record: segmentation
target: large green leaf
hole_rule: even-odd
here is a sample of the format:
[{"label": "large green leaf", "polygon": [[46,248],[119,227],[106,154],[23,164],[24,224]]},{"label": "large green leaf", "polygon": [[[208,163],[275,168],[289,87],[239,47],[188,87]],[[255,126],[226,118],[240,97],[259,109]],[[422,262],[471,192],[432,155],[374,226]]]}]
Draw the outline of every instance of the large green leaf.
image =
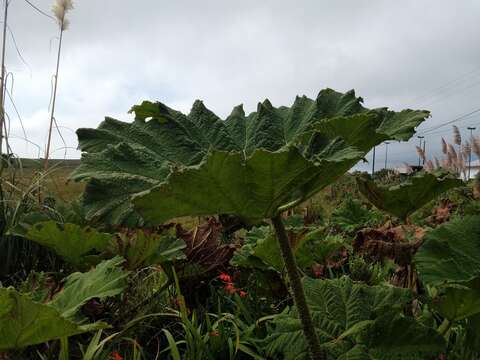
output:
[{"label": "large green leaf", "polygon": [[118,256],[112,259],[104,261],[99,264],[93,269],[85,273],[73,273],[67,277],[62,291],[55,295],[50,305],[58,309],[62,316],[66,318],[73,318],[80,308],[88,301],[95,298],[102,299],[120,294],[127,285],[126,277],[130,274],[121,268],[121,264],[126,260]]},{"label": "large green leaf", "polygon": [[64,224],[60,224],[54,221],[47,221],[38,223],[30,227],[25,236],[28,239],[35,242],[52,249],[59,255],[72,264],[80,267],[86,264],[99,261],[95,255],[105,250],[112,238],[112,234],[101,233],[90,227],[82,227],[78,225],[68,223]]},{"label": "large green leaf", "polygon": [[447,287],[441,295],[433,301],[433,308],[440,314],[451,321],[458,321],[475,315],[480,313],[480,280],[476,278],[476,280],[468,284],[468,287]]},{"label": "large green leaf", "polygon": [[378,208],[388,212],[404,220],[412,213],[443,193],[453,188],[465,185],[460,179],[453,178],[446,173],[420,173],[410,178],[402,184],[390,187],[380,186],[376,185],[369,176],[365,176],[357,177],[357,182],[360,192],[373,204]]},{"label": "large green leaf", "polygon": [[[439,353],[445,344],[440,335],[432,329],[425,327],[413,319],[401,316],[401,309],[411,300],[409,290],[391,287],[369,286],[356,283],[346,277],[340,279],[330,280],[314,280],[308,278],[304,280],[305,292],[319,338],[331,359],[421,359],[421,355]],[[276,317],[273,321],[270,333],[266,340],[266,352],[274,358],[295,359],[307,359],[307,346],[296,310],[294,308]]]},{"label": "large green leaf", "polygon": [[404,316],[397,314],[388,313],[376,319],[370,328],[361,336],[361,340],[366,348],[366,352],[370,355],[372,359],[385,360],[397,360],[402,359],[407,360],[419,359],[417,360],[428,358],[424,355],[439,355],[445,346],[443,339],[435,329],[424,326],[413,318]]},{"label": "large green leaf", "polygon": [[236,107],[225,121],[216,116],[199,101],[195,102],[189,115],[184,115],[160,103],[145,102],[132,108],[137,117],[131,125],[107,118],[97,130],[79,128],[78,133],[80,146],[83,152],[82,163],[72,177],[77,180],[88,180],[84,199],[88,217],[112,223],[141,224],[145,221],[132,207],[130,200],[132,196],[155,187],[152,191],[137,197],[136,204],[147,222],[158,223],[168,218],[186,215],[227,213],[254,219],[270,216],[282,206],[287,206],[293,201],[302,201],[339,177],[351,167],[375,145],[387,139],[405,140],[412,136],[415,128],[428,116],[428,112],[409,110],[399,113],[384,110],[368,110],[361,105],[362,99],[355,96],[353,91],[342,94],[327,88],[314,100],[298,96],[292,106],[275,108],[267,100],[259,104],[257,111],[246,116],[241,107]]},{"label": "large green leaf", "polygon": [[22,294],[13,289],[0,288],[0,350],[4,350],[24,347],[107,327],[108,325],[104,323],[84,324],[85,320],[79,314],[80,308],[88,301],[95,298],[101,299],[117,295],[122,292],[126,285],[126,278],[129,273],[121,268],[124,259],[120,257],[115,258],[101,262],[97,267],[86,273],[74,273],[66,278],[63,289],[54,295],[53,299],[44,304],[33,301],[28,295]]},{"label": "large green leaf", "polygon": [[99,323],[84,325],[80,325],[61,316],[58,310],[51,306],[35,302],[26,295],[21,294],[13,289],[0,288],[0,351],[19,348],[42,343],[52,340],[75,335],[98,329],[104,328],[108,325],[104,323]]},{"label": "large green leaf", "polygon": [[461,219],[456,219],[437,228],[427,233],[424,239],[424,243],[418,252],[415,257],[416,266],[422,280],[426,283],[433,286],[456,283],[465,284],[479,277],[480,277],[480,216],[468,216]]}]

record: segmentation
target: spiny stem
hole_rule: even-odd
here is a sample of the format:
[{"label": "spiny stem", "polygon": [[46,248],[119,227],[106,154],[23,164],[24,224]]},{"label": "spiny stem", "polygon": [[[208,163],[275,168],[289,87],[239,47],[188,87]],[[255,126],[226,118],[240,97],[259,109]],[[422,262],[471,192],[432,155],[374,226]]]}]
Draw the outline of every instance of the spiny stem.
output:
[{"label": "spiny stem", "polygon": [[299,272],[297,266],[296,261],[289,242],[281,216],[279,214],[271,219],[273,224],[286,268],[290,283],[290,285],[303,328],[304,333],[307,340],[311,358],[313,360],[326,360],[326,356],[322,350],[319,339],[315,330],[309,308],[307,304],[305,295]]}]

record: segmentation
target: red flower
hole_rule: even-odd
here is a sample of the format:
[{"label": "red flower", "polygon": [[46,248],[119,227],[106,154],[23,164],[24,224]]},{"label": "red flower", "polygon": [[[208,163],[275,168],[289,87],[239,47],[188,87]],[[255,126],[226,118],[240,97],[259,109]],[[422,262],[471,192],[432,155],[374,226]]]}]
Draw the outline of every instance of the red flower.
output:
[{"label": "red flower", "polygon": [[229,282],[223,287],[226,292],[230,294],[234,294],[237,290],[234,286],[233,283]]},{"label": "red flower", "polygon": [[113,351],[111,354],[111,355],[113,358],[113,360],[124,360],[123,358],[117,351]]},{"label": "red flower", "polygon": [[223,273],[218,276],[219,279],[225,282],[230,283],[232,282],[231,276],[225,273]]},{"label": "red flower", "polygon": [[180,298],[175,298],[174,300],[174,304],[178,307],[180,308],[181,306],[185,305],[185,303],[183,299],[179,297]]},{"label": "red flower", "polygon": [[239,291],[239,296],[242,297],[246,297],[247,296],[247,292],[246,292],[242,290]]}]

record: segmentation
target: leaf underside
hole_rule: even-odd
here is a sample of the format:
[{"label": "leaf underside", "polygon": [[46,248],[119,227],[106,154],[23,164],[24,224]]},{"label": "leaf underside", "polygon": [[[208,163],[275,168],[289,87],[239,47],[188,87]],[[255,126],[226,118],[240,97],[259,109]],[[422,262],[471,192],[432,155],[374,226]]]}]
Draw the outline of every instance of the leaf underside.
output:
[{"label": "leaf underside", "polygon": [[[275,107],[267,100],[259,104],[256,112],[246,115],[240,105],[224,121],[209,110],[199,101],[195,102],[190,113],[185,115],[160,103],[145,102],[132,108],[137,118],[133,123],[125,123],[108,118],[96,129],[81,129],[77,131],[83,162],[73,175],[74,180],[88,180],[84,200],[88,217],[114,224],[140,225],[160,223],[174,217],[192,215],[234,214],[251,221],[273,216],[278,210],[304,200],[341,176],[368,153],[371,147],[389,139],[406,140],[414,134],[414,129],[430,114],[426,111],[407,110],[395,112],[384,109],[368,110],[361,105],[362,100],[351,91],[343,94],[327,89],[321,91],[315,100],[298,96],[291,107]],[[134,197],[135,209],[131,204]]]}]

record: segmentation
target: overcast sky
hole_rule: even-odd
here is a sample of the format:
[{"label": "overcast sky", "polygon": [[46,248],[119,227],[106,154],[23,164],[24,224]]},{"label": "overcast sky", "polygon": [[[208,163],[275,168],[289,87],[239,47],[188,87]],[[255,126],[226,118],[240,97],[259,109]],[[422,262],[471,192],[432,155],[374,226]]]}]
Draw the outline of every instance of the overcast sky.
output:
[{"label": "overcast sky", "polygon": [[[74,130],[80,127],[96,127],[107,115],[128,121],[132,118],[126,113],[131,106],[145,99],[160,101],[187,113],[195,99],[200,99],[217,114],[225,117],[236,104],[243,103],[247,111],[255,111],[257,101],[269,98],[275,106],[290,105],[297,94],[315,97],[320,89],[328,87],[341,91],[355,89],[369,107],[387,106],[397,110],[404,108],[425,108],[432,111],[432,117],[420,130],[430,128],[480,108],[480,0],[405,0],[401,1],[349,0],[342,1],[310,0],[174,1],[150,0],[74,0],[75,9],[69,14],[71,26],[65,34],[60,69],[56,118],[68,147],[66,157],[79,158]],[[44,151],[49,120],[48,111],[52,77],[55,67],[57,27],[52,20],[38,13],[23,0],[10,0],[9,26],[26,65],[17,53],[12,37],[8,37],[6,66],[13,79],[13,98],[22,118],[28,140],[41,148],[19,139],[24,135],[10,100],[6,106],[11,122],[10,136],[13,150],[21,156],[36,157]],[[407,144],[392,144],[389,148],[389,166],[415,160],[415,140]],[[439,136],[452,137],[450,124],[427,135],[427,153],[432,155],[439,150]],[[466,126],[477,124],[480,130],[480,111],[457,123],[466,137]],[[64,144],[55,133],[52,158],[65,157]],[[29,0],[49,14],[52,0]],[[377,152],[377,165],[383,167],[385,147],[380,145]]]}]

